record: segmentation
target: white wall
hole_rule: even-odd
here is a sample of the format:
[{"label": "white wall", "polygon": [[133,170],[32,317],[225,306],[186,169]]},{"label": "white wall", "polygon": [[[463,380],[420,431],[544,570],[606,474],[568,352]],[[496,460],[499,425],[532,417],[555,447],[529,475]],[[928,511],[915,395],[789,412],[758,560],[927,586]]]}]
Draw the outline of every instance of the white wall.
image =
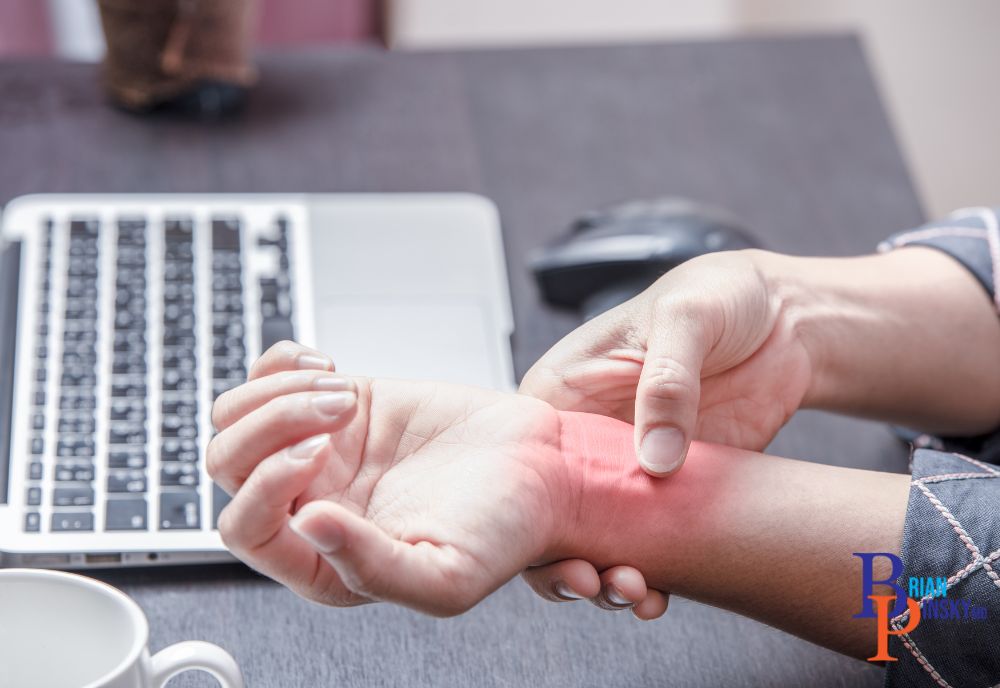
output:
[{"label": "white wall", "polygon": [[930,215],[940,215],[955,207],[986,203],[1000,205],[1000,133],[997,124],[1000,102],[997,72],[1000,67],[1000,0],[985,0],[703,0],[390,0],[389,33],[393,46],[403,48],[571,43],[723,36],[756,32],[856,30],[864,37],[874,71],[916,183]]}]

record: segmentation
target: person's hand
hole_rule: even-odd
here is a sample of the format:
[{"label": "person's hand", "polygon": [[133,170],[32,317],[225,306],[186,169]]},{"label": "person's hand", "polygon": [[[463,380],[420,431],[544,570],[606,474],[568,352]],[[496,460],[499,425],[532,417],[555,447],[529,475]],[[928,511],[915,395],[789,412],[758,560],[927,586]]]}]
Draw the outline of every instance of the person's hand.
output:
[{"label": "person's hand", "polygon": [[[634,423],[636,448],[641,466],[652,475],[665,475],[680,469],[691,441],[695,439],[761,451],[802,403],[811,385],[812,363],[808,349],[796,331],[794,314],[783,307],[782,295],[767,277],[770,255],[759,250],[704,255],[676,267],[637,297],[584,324],[555,345],[526,374],[519,389],[562,410],[594,412]],[[584,561],[570,560],[525,572],[529,584],[545,598],[588,597],[607,608],[606,579],[615,579],[625,601],[639,604],[634,610],[640,618],[651,618],[666,609],[666,597],[645,591],[640,572],[622,566],[600,574]]]},{"label": "person's hand", "polygon": [[572,524],[572,490],[565,487],[566,465],[560,454],[559,416],[550,405],[532,398],[452,385],[345,377],[333,373],[328,359],[290,343],[277,344],[252,367],[249,382],[221,396],[213,409],[213,421],[220,431],[208,447],[207,462],[210,474],[234,498],[220,516],[219,529],[225,543],[239,558],[305,597],[338,607],[376,600],[394,601],[438,616],[463,612],[530,564],[546,561],[546,553]]},{"label": "person's hand", "polygon": [[812,368],[808,350],[795,331],[794,315],[782,308],[781,294],[768,280],[764,266],[769,254],[757,250],[702,255],[667,273],[642,294],[580,326],[549,350],[525,375],[519,391],[548,402],[558,409],[598,413],[634,423],[639,462],[651,475],[665,475],[679,469],[692,439],[761,451],[801,404],[810,386]]}]

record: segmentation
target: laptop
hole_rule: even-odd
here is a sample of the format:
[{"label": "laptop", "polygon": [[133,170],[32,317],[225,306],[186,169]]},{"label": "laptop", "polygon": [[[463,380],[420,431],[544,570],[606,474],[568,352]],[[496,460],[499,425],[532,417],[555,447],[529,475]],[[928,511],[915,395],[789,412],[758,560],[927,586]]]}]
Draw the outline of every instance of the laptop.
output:
[{"label": "laptop", "polygon": [[228,498],[207,476],[203,456],[214,431],[209,417],[214,398],[245,380],[249,364],[273,343],[290,338],[331,354],[340,371],[375,376],[433,379],[511,390],[514,379],[510,348],[513,320],[497,211],[489,200],[469,194],[184,195],[30,195],[12,200],[0,217],[0,565],[75,569],[230,561],[215,524]]}]

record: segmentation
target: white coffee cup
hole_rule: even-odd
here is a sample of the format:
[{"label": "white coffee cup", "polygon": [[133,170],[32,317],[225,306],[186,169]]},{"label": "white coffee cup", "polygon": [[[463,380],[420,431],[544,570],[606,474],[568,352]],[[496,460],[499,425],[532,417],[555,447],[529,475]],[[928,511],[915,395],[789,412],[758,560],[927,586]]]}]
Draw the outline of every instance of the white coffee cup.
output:
[{"label": "white coffee cup", "polygon": [[14,688],[160,688],[173,676],[187,670],[203,670],[214,676],[224,688],[243,688],[242,675],[235,661],[226,651],[210,643],[195,641],[177,643],[150,657],[147,620],[139,606],[122,592],[99,581],[70,573],[28,569],[0,570],[0,686]]}]

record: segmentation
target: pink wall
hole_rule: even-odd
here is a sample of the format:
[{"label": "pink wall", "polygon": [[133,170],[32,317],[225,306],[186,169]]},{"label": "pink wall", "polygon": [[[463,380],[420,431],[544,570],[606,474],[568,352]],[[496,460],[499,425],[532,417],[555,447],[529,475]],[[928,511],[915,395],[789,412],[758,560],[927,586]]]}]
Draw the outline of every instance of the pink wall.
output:
[{"label": "pink wall", "polygon": [[378,33],[378,0],[259,0],[261,4],[258,38],[261,45],[283,46],[322,43],[375,40]]},{"label": "pink wall", "polygon": [[[261,45],[290,47],[299,45],[378,40],[380,0],[258,0],[261,4],[258,40]],[[0,57],[20,55],[51,55],[53,44],[45,0],[0,0]],[[77,0],[81,2],[94,0]]]},{"label": "pink wall", "polygon": [[0,0],[0,56],[19,55],[47,55],[51,53],[52,42],[47,11],[47,3],[42,0]]}]

